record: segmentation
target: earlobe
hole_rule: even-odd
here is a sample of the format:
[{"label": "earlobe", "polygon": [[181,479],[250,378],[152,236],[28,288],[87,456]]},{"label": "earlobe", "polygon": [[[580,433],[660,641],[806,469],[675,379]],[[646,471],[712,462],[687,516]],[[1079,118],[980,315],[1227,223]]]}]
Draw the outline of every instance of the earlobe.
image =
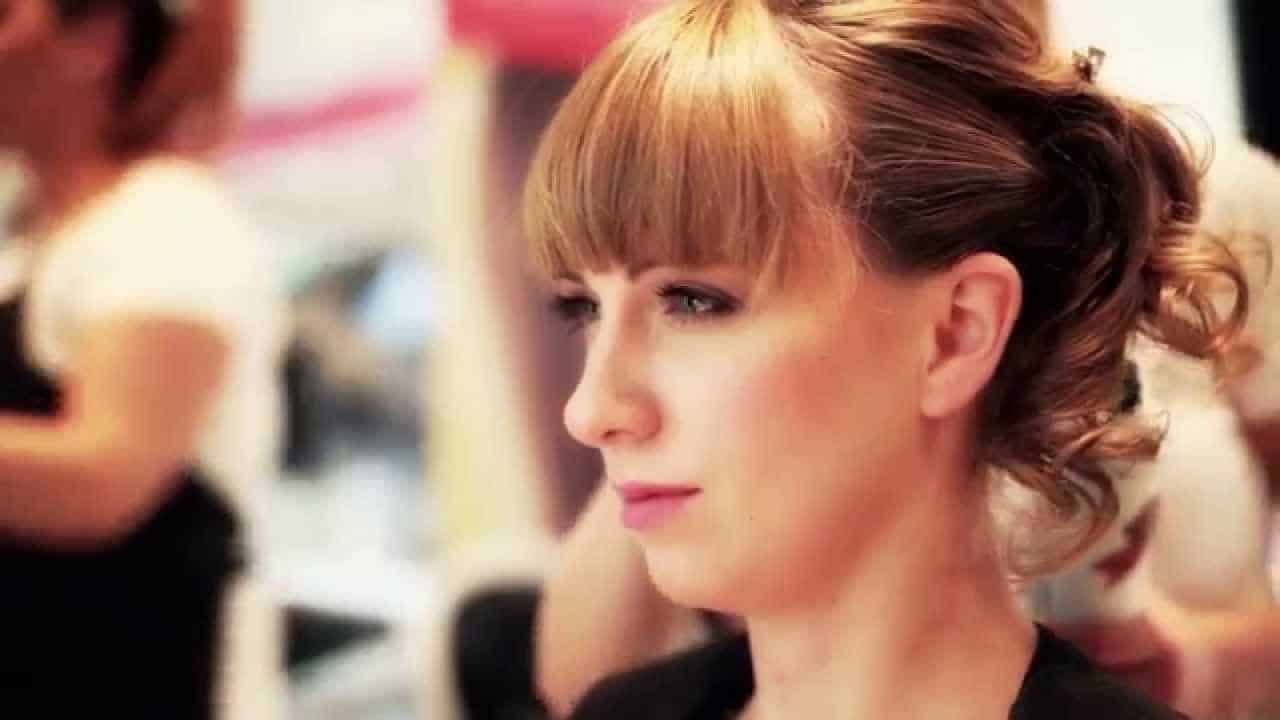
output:
[{"label": "earlobe", "polygon": [[990,253],[983,253],[965,259],[937,277],[939,305],[932,335],[931,360],[927,368],[920,408],[925,416],[938,419],[959,413],[974,404],[995,373],[1021,308],[1022,288],[1019,273],[1006,258]]}]

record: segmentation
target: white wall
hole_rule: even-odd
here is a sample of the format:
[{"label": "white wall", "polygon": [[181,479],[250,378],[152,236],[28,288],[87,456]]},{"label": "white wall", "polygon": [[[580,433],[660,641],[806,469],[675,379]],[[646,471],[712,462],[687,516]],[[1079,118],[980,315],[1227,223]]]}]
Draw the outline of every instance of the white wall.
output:
[{"label": "white wall", "polygon": [[433,68],[445,42],[444,0],[247,0],[240,86],[242,135],[227,160],[226,175],[239,200],[272,242],[291,287],[303,281],[317,269],[381,248],[382,244],[421,236],[426,129],[425,113]]},{"label": "white wall", "polygon": [[1056,41],[1066,49],[1094,45],[1109,53],[1100,78],[1103,83],[1119,91],[1153,102],[1174,104],[1193,110],[1207,120],[1218,142],[1243,134],[1243,121],[1229,0],[1055,0],[1050,10]]}]

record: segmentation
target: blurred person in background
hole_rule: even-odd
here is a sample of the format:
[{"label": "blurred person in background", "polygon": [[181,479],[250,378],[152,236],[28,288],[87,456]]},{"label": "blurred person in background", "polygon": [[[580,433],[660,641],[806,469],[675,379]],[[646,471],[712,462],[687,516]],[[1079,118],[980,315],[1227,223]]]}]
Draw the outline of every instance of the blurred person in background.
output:
[{"label": "blurred person in background", "polygon": [[[1131,411],[1147,417],[1164,417],[1164,441],[1159,456],[1121,472],[1122,509],[1111,532],[1075,567],[1030,587],[1031,609],[1040,619],[1077,644],[1108,670],[1195,718],[1248,718],[1280,715],[1280,687],[1273,681],[1280,638],[1276,633],[1275,568],[1268,565],[1276,502],[1274,474],[1267,471],[1265,446],[1257,440],[1259,421],[1280,397],[1258,379],[1273,376],[1280,334],[1272,266],[1280,241],[1280,168],[1274,159],[1229,131],[1196,136],[1205,142],[1201,182],[1205,202],[1200,224],[1207,234],[1227,241],[1244,265],[1253,298],[1250,321],[1236,359],[1260,363],[1254,371],[1241,377],[1211,364],[1185,361],[1158,344],[1138,343],[1129,351],[1136,368]],[[1118,51],[1115,63],[1142,63],[1142,44]],[[1041,18],[1041,27],[1052,31],[1045,2],[1027,2]]]},{"label": "blurred person in background", "polygon": [[245,583],[252,498],[277,463],[277,363],[281,326],[268,256],[204,162],[230,129],[239,11],[237,0],[6,0],[0,4],[0,148],[17,153],[29,174],[20,236],[4,254],[5,301],[0,307],[0,578],[0,714],[7,717],[270,718],[274,673],[271,610]]},{"label": "blurred person in background", "polygon": [[1122,471],[1122,512],[1099,551],[1073,567],[1030,588],[1031,611],[1112,672],[1196,718],[1247,718],[1280,716],[1280,687],[1274,681],[1280,647],[1274,591],[1278,578],[1272,547],[1277,480],[1274,437],[1280,390],[1274,380],[1278,334],[1275,294],[1280,288],[1267,274],[1280,240],[1280,166],[1263,152],[1227,136],[1218,140],[1203,184],[1206,206],[1201,225],[1207,233],[1230,241],[1250,275],[1254,310],[1236,361],[1257,366],[1245,374],[1224,373],[1222,368],[1182,361],[1162,347],[1142,343],[1132,349],[1136,373],[1131,411],[1164,420],[1164,441],[1159,456]]}]

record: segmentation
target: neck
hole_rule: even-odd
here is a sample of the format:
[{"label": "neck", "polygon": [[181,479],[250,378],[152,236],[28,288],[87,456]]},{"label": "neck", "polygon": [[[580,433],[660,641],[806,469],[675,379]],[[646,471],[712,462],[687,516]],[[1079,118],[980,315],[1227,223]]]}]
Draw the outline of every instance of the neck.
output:
[{"label": "neck", "polygon": [[[772,720],[797,717],[886,718],[944,717],[993,719],[1008,717],[1035,647],[1035,630],[1019,608],[996,553],[989,522],[973,520],[987,517],[983,493],[956,490],[973,481],[955,476],[924,483],[913,493],[915,501],[875,540],[875,547],[893,549],[860,558],[821,594],[822,601],[809,600],[796,607],[747,618],[757,692],[747,713],[751,720]],[[957,510],[957,494],[973,506]]]},{"label": "neck", "polygon": [[27,159],[36,185],[31,196],[31,205],[28,209],[28,222],[37,235],[44,235],[78,210],[83,204],[114,183],[128,163],[100,144],[87,142],[62,142],[48,152],[28,154]]}]

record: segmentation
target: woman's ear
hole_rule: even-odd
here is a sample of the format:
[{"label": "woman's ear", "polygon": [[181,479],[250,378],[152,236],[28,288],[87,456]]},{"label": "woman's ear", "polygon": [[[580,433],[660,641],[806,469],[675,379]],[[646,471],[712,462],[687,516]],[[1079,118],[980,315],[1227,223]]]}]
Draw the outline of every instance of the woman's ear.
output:
[{"label": "woman's ear", "polygon": [[1019,273],[1006,258],[992,253],[982,253],[964,259],[935,278],[938,302],[934,306],[937,310],[929,337],[931,344],[921,402],[921,411],[928,417],[938,419],[958,413],[972,405],[994,376],[1021,309],[1022,285]]}]

